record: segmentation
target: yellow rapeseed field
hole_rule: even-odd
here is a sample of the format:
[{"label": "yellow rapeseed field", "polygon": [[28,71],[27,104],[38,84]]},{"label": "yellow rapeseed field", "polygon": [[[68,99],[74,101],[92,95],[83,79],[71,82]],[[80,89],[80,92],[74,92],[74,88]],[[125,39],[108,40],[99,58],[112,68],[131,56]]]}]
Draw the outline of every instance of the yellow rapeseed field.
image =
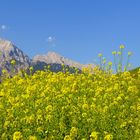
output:
[{"label": "yellow rapeseed field", "polygon": [[49,71],[39,71],[32,75],[26,75],[24,77],[17,75],[12,78],[5,79],[0,85],[0,140],[71,140],[140,140],[140,70],[135,78],[128,72],[117,74],[106,74],[96,68],[94,70],[94,74],[86,71],[81,74],[76,73],[74,74],[58,72],[57,74]]}]

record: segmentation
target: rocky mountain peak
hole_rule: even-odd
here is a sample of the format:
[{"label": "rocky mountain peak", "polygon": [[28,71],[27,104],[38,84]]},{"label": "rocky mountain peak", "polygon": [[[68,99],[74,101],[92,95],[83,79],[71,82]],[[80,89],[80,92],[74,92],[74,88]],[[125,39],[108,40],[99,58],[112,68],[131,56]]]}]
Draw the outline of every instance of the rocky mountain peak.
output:
[{"label": "rocky mountain peak", "polygon": [[62,56],[55,52],[51,51],[50,50],[47,54],[47,56],[51,57],[55,57],[59,58],[62,57]]},{"label": "rocky mountain peak", "polygon": [[49,52],[45,55],[36,55],[33,59],[34,62],[38,61],[42,61],[48,63],[48,64],[52,63],[56,63],[63,64],[63,62],[61,60],[63,57],[57,53],[53,52]]},{"label": "rocky mountain peak", "polygon": [[8,41],[9,40],[4,40],[0,39],[0,49],[3,53],[8,51],[9,52],[13,50],[14,50],[14,48],[12,42]]},{"label": "rocky mountain peak", "polygon": [[83,69],[81,68],[85,66],[84,65],[77,62],[76,62],[64,57],[61,55],[55,52],[49,52],[45,55],[37,55],[33,58],[33,62],[44,62],[48,64],[55,64],[53,63],[57,64],[61,64],[62,65],[63,64],[71,67],[75,67],[79,69]]},{"label": "rocky mountain peak", "polygon": [[28,68],[30,66],[31,62],[30,58],[26,55],[23,52],[23,51],[16,47],[11,41],[0,39],[0,71],[3,68],[8,70],[9,72],[11,68],[11,60],[15,60],[16,62],[15,68],[17,71],[22,68]]}]

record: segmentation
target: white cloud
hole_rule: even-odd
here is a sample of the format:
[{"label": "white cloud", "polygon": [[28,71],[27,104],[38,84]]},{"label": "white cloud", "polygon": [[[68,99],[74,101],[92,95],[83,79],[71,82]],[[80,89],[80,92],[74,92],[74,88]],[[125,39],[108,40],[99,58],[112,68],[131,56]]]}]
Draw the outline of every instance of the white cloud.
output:
[{"label": "white cloud", "polygon": [[47,42],[50,43],[56,42],[54,41],[56,40],[55,37],[50,36],[47,38]]},{"label": "white cloud", "polygon": [[7,28],[7,26],[5,25],[1,25],[1,30],[6,30]]},{"label": "white cloud", "polygon": [[56,40],[57,39],[53,36],[49,36],[47,39],[47,41],[50,45],[55,46]]}]

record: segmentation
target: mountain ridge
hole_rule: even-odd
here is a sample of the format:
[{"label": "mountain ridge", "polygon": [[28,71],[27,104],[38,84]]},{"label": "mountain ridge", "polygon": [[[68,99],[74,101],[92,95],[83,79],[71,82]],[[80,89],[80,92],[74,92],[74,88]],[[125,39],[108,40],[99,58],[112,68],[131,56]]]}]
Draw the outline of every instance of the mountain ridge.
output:
[{"label": "mountain ridge", "polygon": [[47,54],[43,55],[39,55],[39,54],[33,57],[32,61],[34,62],[35,61],[43,61],[49,64],[54,63],[56,63],[64,65],[68,65],[74,67],[78,67],[76,68],[83,69],[81,68],[85,66],[85,65],[72,60],[61,55],[55,52],[51,51],[50,50]]},{"label": "mountain ridge", "polygon": [[[51,51],[46,54],[42,55],[35,55],[32,59],[27,55],[20,49],[10,41],[8,40],[0,39],[0,73],[2,73],[2,69],[6,69],[9,73],[12,67],[11,64],[12,59],[16,61],[16,66],[15,64],[14,68],[17,72],[22,69],[28,69],[28,71],[31,66],[34,68],[34,72],[38,70],[44,70],[44,66],[45,67],[49,65],[50,65],[51,68],[49,69],[54,72],[64,71],[62,70],[66,71],[66,69],[71,72],[75,72],[75,68],[81,71],[83,67],[86,67],[87,65],[82,64],[67,58],[66,58],[59,54]],[[92,65],[93,68],[96,65]],[[64,67],[61,66],[63,65]]]}]

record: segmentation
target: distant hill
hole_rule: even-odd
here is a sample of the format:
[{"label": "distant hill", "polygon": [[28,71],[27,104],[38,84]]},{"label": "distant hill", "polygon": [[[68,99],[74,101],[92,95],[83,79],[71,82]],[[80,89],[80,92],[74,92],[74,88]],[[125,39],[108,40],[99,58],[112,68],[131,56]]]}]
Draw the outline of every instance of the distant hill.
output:
[{"label": "distant hill", "polygon": [[65,71],[66,69],[71,72],[75,72],[75,68],[80,71],[83,70],[81,69],[87,65],[84,65],[77,62],[71,60],[62,56],[57,53],[53,52],[49,52],[45,55],[36,55],[32,60],[32,66],[33,66],[35,70],[43,70],[44,66],[48,66],[48,65],[52,66],[50,68],[51,71],[59,72],[57,71],[63,71],[63,70]]},{"label": "distant hill", "polygon": [[132,73],[137,73],[139,71],[140,67],[138,67],[129,71]]},{"label": "distant hill", "polygon": [[132,75],[136,78],[137,78],[139,69],[140,69],[140,67],[138,67],[129,71],[131,74]]}]

